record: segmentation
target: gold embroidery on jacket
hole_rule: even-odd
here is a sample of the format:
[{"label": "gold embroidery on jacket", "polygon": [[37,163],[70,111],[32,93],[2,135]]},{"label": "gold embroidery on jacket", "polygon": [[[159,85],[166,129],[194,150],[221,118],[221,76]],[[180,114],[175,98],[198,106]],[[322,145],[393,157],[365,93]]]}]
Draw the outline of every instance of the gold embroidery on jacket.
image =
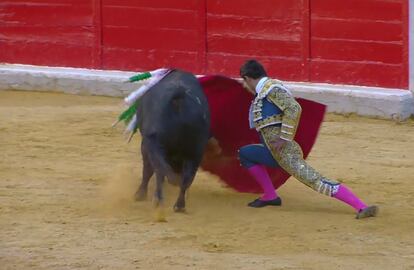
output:
[{"label": "gold embroidery on jacket", "polygon": [[282,130],[283,134],[282,134],[281,138],[292,142],[296,133],[300,118],[301,112],[301,108],[299,104],[290,93],[289,91],[283,87],[275,87],[268,93],[267,98],[270,102],[274,103],[277,106],[283,111],[282,126]]},{"label": "gold embroidery on jacket", "polygon": [[257,131],[258,131],[263,128],[268,126],[282,123],[281,119],[282,119],[281,115],[274,115],[267,117],[261,120],[256,121],[255,123],[255,127]]}]

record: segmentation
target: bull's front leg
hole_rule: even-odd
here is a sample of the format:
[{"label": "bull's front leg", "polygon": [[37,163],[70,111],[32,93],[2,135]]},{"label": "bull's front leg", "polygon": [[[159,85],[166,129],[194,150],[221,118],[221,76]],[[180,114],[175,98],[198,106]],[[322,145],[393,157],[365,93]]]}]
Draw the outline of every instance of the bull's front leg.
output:
[{"label": "bull's front leg", "polygon": [[198,168],[200,162],[198,161],[193,161],[189,160],[191,161],[185,161],[183,165],[182,175],[182,179],[180,187],[180,192],[176,202],[174,206],[174,211],[177,212],[185,212],[185,197],[187,189],[190,187],[193,181]]},{"label": "bull's front leg", "polygon": [[143,161],[143,171],[141,184],[135,194],[135,200],[139,201],[143,201],[147,198],[148,184],[150,179],[154,173],[154,170],[149,158],[148,149],[143,141],[141,145],[141,150]]}]

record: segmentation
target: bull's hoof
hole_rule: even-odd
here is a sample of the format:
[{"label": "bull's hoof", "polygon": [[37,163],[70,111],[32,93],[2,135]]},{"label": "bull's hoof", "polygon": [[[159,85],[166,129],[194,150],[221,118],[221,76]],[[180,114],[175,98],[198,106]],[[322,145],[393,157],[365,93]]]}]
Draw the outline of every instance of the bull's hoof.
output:
[{"label": "bull's hoof", "polygon": [[135,193],[134,197],[136,202],[137,201],[145,201],[147,198],[147,192],[140,190],[139,190]]},{"label": "bull's hoof", "polygon": [[186,208],[184,207],[182,207],[175,205],[174,208],[173,208],[176,213],[186,213]]},{"label": "bull's hoof", "polygon": [[173,208],[175,212],[180,213],[184,213],[186,212],[185,205],[185,201],[181,200],[178,200],[175,204]]},{"label": "bull's hoof", "polygon": [[156,208],[155,217],[155,221],[158,222],[167,222],[166,216],[165,213],[164,208],[160,207],[158,207]]}]

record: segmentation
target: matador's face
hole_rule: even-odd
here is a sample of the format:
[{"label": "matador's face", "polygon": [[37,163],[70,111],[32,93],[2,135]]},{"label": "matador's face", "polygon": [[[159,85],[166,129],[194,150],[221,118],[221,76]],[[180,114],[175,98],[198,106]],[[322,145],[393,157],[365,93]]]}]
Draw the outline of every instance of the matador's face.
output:
[{"label": "matador's face", "polygon": [[250,93],[254,95],[255,93],[255,89],[256,85],[255,84],[255,80],[254,80],[251,78],[245,76],[245,77],[241,78],[243,79],[243,87]]}]

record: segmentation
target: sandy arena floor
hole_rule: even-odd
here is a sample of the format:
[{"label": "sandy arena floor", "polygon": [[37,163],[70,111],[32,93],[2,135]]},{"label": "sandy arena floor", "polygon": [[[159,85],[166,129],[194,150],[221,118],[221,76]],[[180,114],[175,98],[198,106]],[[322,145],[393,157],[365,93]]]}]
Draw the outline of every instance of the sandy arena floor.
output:
[{"label": "sandy arena floor", "polygon": [[343,181],[366,201],[380,206],[379,217],[356,221],[352,208],[316,193],[292,178],[279,192],[285,203],[282,208],[251,209],[245,206],[255,195],[237,193],[222,187],[215,177],[200,171],[190,191],[187,203],[188,214],[176,214],[171,209],[178,193],[175,187],[166,187],[168,223],[153,223],[154,213],[151,202],[135,202],[131,199],[140,179],[141,161],[138,138],[128,145],[124,141],[121,127],[114,129],[109,128],[122,107],[120,99],[44,93],[0,91],[0,269],[215,269],[261,269],[265,270],[288,269],[364,269],[414,269],[414,120],[403,123],[363,118],[328,115],[309,161],[324,174]]}]

